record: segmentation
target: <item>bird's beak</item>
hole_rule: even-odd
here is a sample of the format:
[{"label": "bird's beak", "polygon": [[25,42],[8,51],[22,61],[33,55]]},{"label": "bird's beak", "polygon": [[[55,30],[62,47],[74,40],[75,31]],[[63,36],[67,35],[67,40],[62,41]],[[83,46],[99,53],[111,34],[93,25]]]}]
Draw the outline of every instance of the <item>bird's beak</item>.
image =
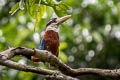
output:
[{"label": "bird's beak", "polygon": [[57,25],[58,25],[64,22],[70,18],[71,16],[72,15],[68,15],[57,19],[56,22],[57,20]]}]

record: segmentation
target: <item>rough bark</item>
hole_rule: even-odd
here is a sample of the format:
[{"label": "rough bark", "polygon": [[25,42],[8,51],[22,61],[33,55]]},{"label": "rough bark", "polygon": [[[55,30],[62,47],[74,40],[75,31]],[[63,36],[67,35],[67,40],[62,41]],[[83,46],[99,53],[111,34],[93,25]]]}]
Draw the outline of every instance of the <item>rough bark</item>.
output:
[{"label": "rough bark", "polygon": [[[73,80],[73,79],[75,80],[74,76],[75,77],[83,75],[96,75],[104,77],[106,77],[119,78],[120,76],[120,69],[109,70],[105,69],[88,68],[85,68],[73,69],[65,64],[55,56],[53,55],[49,52],[45,50],[32,49],[28,48],[19,47],[15,48],[11,48],[0,53],[0,65],[6,66],[11,68],[24,71],[29,72],[31,72],[44,75],[50,75],[46,77],[51,78],[53,78],[53,74],[59,73],[59,76],[66,77],[66,79],[64,80]],[[58,70],[53,71],[55,70],[51,70],[43,69],[39,67],[35,67],[21,64],[11,61],[10,59],[14,57],[15,56],[19,56],[21,55],[27,57],[27,58],[33,56],[37,57],[43,60],[44,61],[48,62],[52,65],[54,65],[54,67]],[[63,80],[62,78],[61,80]]]}]

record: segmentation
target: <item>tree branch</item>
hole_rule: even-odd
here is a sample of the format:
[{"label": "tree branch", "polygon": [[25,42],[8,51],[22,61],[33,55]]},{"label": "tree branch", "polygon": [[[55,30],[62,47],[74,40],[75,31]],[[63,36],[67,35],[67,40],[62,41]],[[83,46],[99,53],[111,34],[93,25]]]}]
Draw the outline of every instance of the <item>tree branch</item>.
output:
[{"label": "tree branch", "polygon": [[[65,75],[73,77],[75,77],[83,75],[90,75],[88,74],[103,76],[101,77],[106,77],[119,78],[120,76],[120,69],[109,70],[103,69],[88,68],[84,68],[74,69],[71,68],[65,64],[55,56],[53,55],[49,52],[45,50],[32,49],[28,48],[16,47],[18,48],[12,48],[7,50],[0,53],[0,65],[8,66],[9,67],[20,70],[32,72],[42,74],[48,74],[50,75],[55,73],[56,71],[49,70],[43,69],[32,67],[27,66],[26,68],[26,65],[22,65],[20,68],[21,63],[20,66],[18,63],[12,64],[14,63],[8,60],[9,59],[10,59],[15,56],[20,55],[28,57],[29,56],[34,56],[39,58],[44,61],[48,62],[52,65],[53,65],[61,72]],[[14,68],[13,66],[14,64]],[[37,71],[39,72],[36,72]]]},{"label": "tree branch", "polygon": [[[67,76],[63,74],[56,70],[53,70],[43,69],[39,67],[27,66],[29,65],[21,64],[7,59],[10,59],[19,54],[20,56],[19,51],[19,49],[17,52],[17,49],[15,53],[12,53],[14,50],[19,48],[20,49],[24,49],[20,47],[16,48],[11,48],[7,50],[0,53],[0,65],[4,66],[18,70],[24,71],[27,72],[31,72],[43,75],[48,75],[45,77],[49,80],[49,79],[60,80],[78,80],[78,79],[70,77],[71,76]],[[24,53],[26,54],[22,53],[24,54],[20,54],[24,56],[29,56],[29,54]]]},{"label": "tree branch", "polygon": [[19,70],[27,72],[31,72],[40,74],[45,75],[51,75],[55,73],[55,71],[44,69],[38,67],[34,67],[26,65],[25,65],[11,61],[12,60],[2,60],[1,58],[0,63],[0,65],[7,66],[7,67]]}]

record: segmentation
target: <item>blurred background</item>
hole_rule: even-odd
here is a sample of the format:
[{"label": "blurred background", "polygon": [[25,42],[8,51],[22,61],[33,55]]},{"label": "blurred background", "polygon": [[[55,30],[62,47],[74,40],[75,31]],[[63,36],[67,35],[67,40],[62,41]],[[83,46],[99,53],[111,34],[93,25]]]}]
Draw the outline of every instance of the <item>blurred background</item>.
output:
[{"label": "blurred background", "polygon": [[[59,57],[62,61],[68,65],[73,68],[93,68],[112,69],[116,69],[120,68],[120,1],[118,0],[61,0],[66,4],[73,8],[68,12],[73,16],[68,21],[63,24],[62,25],[59,32],[60,40],[60,52]],[[32,48],[39,48],[39,47],[42,31],[44,31],[46,24],[49,19],[57,16],[54,11],[53,8],[47,7],[45,12],[37,27],[36,26],[36,30],[34,33],[34,26],[35,20],[29,15],[27,11],[17,11],[14,15],[10,15],[9,12],[14,4],[20,0],[0,0],[0,51],[3,51],[9,48],[14,47],[20,46]],[[0,66],[0,80],[44,80],[44,76],[28,72],[25,72],[12,69],[6,67]],[[30,61],[24,58],[18,57],[13,58],[13,60],[23,64],[27,64],[35,66],[39,66],[43,68],[48,68],[47,66],[42,64],[43,63],[33,63]],[[118,80],[120,79],[115,79],[105,78],[97,76],[90,75],[88,76],[81,76],[80,79],[83,80]],[[62,1],[60,0],[55,0],[58,1]]]}]

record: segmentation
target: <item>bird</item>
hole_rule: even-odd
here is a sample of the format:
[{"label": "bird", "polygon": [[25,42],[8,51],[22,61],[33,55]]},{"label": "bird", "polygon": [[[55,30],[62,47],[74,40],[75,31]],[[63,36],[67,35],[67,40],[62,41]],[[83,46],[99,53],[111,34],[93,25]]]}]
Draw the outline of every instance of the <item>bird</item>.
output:
[{"label": "bird", "polygon": [[[60,24],[61,24],[67,20],[72,16],[70,15],[66,15],[68,16],[64,16],[59,18],[54,18],[50,19],[46,25],[45,31],[40,41],[40,50],[46,50],[50,52],[57,57],[58,57],[59,53],[59,43],[60,45],[59,40],[59,35],[58,31],[59,33]],[[32,58],[31,58],[33,62],[46,62],[44,61],[39,58],[33,56]]]}]

